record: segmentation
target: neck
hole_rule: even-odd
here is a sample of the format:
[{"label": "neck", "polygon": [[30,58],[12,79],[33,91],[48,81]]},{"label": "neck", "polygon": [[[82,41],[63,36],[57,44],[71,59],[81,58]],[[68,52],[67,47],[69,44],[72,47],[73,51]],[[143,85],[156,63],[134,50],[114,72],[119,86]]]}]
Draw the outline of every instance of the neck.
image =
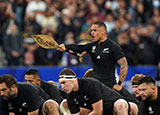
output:
[{"label": "neck", "polygon": [[74,82],[74,87],[73,91],[78,91],[79,89],[78,79],[77,78]]},{"label": "neck", "polygon": [[103,42],[108,39],[106,36],[102,38],[98,41],[98,45],[100,45],[101,42]]},{"label": "neck", "polygon": [[15,97],[17,97],[18,93],[18,88],[16,88],[15,91]]}]

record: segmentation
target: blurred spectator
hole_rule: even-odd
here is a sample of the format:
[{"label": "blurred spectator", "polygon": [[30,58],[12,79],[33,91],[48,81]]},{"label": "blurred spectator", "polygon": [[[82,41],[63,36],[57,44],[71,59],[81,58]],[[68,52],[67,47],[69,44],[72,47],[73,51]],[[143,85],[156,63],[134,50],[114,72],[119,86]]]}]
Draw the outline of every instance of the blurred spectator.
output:
[{"label": "blurred spectator", "polygon": [[143,28],[139,27],[138,29],[137,27],[137,32],[140,37],[140,39],[138,45],[138,52],[139,50],[138,57],[138,64],[145,65],[150,65],[154,64],[154,59],[155,57],[153,51],[153,44],[154,46],[153,42],[154,43],[152,39],[147,36],[148,33],[147,28]]},{"label": "blurred spectator", "polygon": [[16,21],[18,26],[18,30],[20,31],[24,30],[23,29],[24,18],[25,8],[27,4],[27,0],[10,0],[11,3],[13,7],[16,17]]},{"label": "blurred spectator", "polygon": [[[122,41],[124,42],[126,40],[121,37],[124,32],[128,33],[129,43],[128,41],[127,45],[121,44],[125,46],[130,48],[127,50],[133,53],[132,61],[131,65],[149,65],[153,65],[157,64],[157,57],[155,48],[157,47],[157,38],[160,31],[160,0],[9,0],[11,1],[4,0],[0,0],[0,45],[2,45],[2,40],[5,34],[10,34],[10,25],[16,22],[17,23],[19,32],[23,34],[24,38],[28,38],[31,34],[47,34],[51,36],[59,43],[65,43],[65,36],[70,32],[74,34],[74,42],[79,43],[84,43],[90,41],[90,36],[87,31],[91,24],[97,21],[104,21],[107,26],[108,33],[112,40],[116,42]],[[62,54],[55,50],[45,50],[43,51],[41,50],[38,54],[39,56],[41,51],[43,56],[47,57],[45,64],[52,65],[56,65],[60,64]],[[28,62],[22,62],[26,65],[30,65],[35,64],[35,55],[31,56],[36,50],[38,51],[40,50],[32,48],[35,50],[28,53],[30,57],[34,57],[32,61]],[[143,54],[148,55],[151,55],[144,58]],[[151,54],[147,53],[146,51],[151,52]],[[35,48],[38,47],[36,43]],[[2,51],[4,49],[2,46]],[[152,53],[154,49],[154,54]],[[153,59],[154,56],[156,59]]]},{"label": "blurred spectator", "polygon": [[[117,37],[119,33],[121,30],[120,23],[118,19],[114,21],[115,25],[111,32],[108,34],[113,41],[117,42]],[[107,27],[107,29],[108,29],[108,28]]]},{"label": "blurred spectator", "polygon": [[130,0],[130,3],[128,9],[129,13],[133,19],[136,18],[136,16],[135,18],[136,12],[137,0]]},{"label": "blurred spectator", "polygon": [[146,24],[147,20],[146,21],[147,17],[145,15],[144,6],[142,2],[138,2],[137,5],[136,10],[136,14],[134,18],[136,23],[138,24],[136,25],[142,25]]},{"label": "blurred spectator", "polygon": [[107,13],[109,14],[106,14],[105,19],[105,21],[104,21],[106,25],[108,34],[112,31],[112,29],[116,28],[115,27],[115,24],[113,15],[111,13]]},{"label": "blurred spectator", "polygon": [[41,48],[37,43],[36,44],[32,38],[28,37],[29,38],[25,38],[24,41],[25,52],[24,55],[24,65],[29,66],[34,65],[38,65],[36,66],[41,65],[48,65],[47,50],[48,49],[45,49]]},{"label": "blurred spectator", "polygon": [[22,37],[18,31],[17,25],[15,24],[10,25],[10,29],[9,27],[10,32],[8,35],[7,33],[3,40],[3,43],[6,56],[8,63],[9,66],[21,65],[21,63],[22,59],[21,61],[24,52],[23,52],[24,50],[23,45],[23,41]]},{"label": "blurred spectator", "polygon": [[[156,40],[155,45],[154,51],[155,57],[155,63],[156,65],[160,64],[160,32],[159,35]],[[159,75],[159,77],[160,77],[160,76]]]},{"label": "blurred spectator", "polygon": [[125,16],[126,15],[119,15],[118,19],[120,24],[120,30],[123,31],[127,31],[129,28],[129,24]]},{"label": "blurred spectator", "polygon": [[48,29],[52,30],[53,33],[54,31],[54,35],[57,31],[58,21],[59,15],[56,14],[57,11],[56,10],[54,7],[48,7],[46,11],[42,17],[41,21],[38,23],[41,25],[42,29],[43,32],[43,29]]},{"label": "blurred spectator", "polygon": [[127,5],[126,0],[118,0],[119,4],[119,11],[120,15],[125,15],[127,12]]},{"label": "blurred spectator", "polygon": [[[63,54],[61,64],[63,66],[71,66],[79,64],[78,63],[78,58],[77,60],[78,57],[67,52],[63,52]],[[75,43],[74,38],[74,34],[72,32],[68,32],[65,37],[65,42],[63,43],[68,44],[74,44]]]},{"label": "blurred spectator", "polygon": [[71,13],[69,9],[66,8],[62,10],[62,14],[60,20],[59,18],[59,23],[57,31],[58,37],[58,43],[64,43],[64,39],[67,33],[70,31],[74,33],[75,28],[72,20],[71,19],[70,15]]},{"label": "blurred spectator", "polygon": [[30,20],[26,21],[25,22],[24,27],[24,31],[22,31],[22,33],[27,35],[28,36],[34,34],[39,34],[41,31],[41,26],[36,22],[35,21],[35,20],[30,18]]},{"label": "blurred spectator", "polygon": [[105,14],[105,9],[104,8],[105,4],[105,0],[94,0],[95,3],[99,10],[99,12],[102,12],[100,13]]},{"label": "blurred spectator", "polygon": [[26,66],[29,66],[34,65],[35,59],[34,52],[38,46],[39,45],[35,44],[35,42],[32,38],[28,37],[26,38],[24,38],[24,46],[25,50],[24,55],[24,59],[22,60],[24,60],[23,64]]},{"label": "blurred spectator", "polygon": [[88,8],[88,13],[86,19],[86,20],[90,20],[90,19],[94,17],[92,16],[97,16],[98,20],[100,21],[104,21],[104,15],[100,12],[99,11],[99,10],[95,3],[93,2],[89,3],[91,4],[87,4],[89,5]]},{"label": "blurred spectator", "polygon": [[8,2],[5,0],[0,0],[0,45],[2,45],[2,40],[7,30],[8,26],[10,23],[10,21],[15,19],[15,13],[13,11],[12,5]]},{"label": "blurred spectator", "polygon": [[[61,62],[62,53],[58,51],[55,49],[48,49],[47,52],[47,57],[48,65],[58,65],[59,63],[60,60]],[[49,28],[47,29],[43,29],[42,32],[43,34],[47,34],[57,41],[58,41],[57,36],[53,30]]]},{"label": "blurred spectator", "polygon": [[32,0],[27,4],[26,8],[25,19],[27,20],[31,18],[35,17],[36,22],[42,21],[41,20],[42,14],[44,13],[47,7],[46,3],[44,1],[40,0]]},{"label": "blurred spectator", "polygon": [[117,43],[120,45],[124,52],[127,59],[129,65],[133,65],[134,64],[133,59],[133,53],[132,49],[130,45],[130,41],[128,35],[126,31],[122,32],[121,31],[117,37]]},{"label": "blurred spectator", "polygon": [[34,52],[35,60],[34,61],[34,65],[40,66],[41,65],[48,65],[47,51],[47,49],[41,48],[39,45],[36,50]]}]

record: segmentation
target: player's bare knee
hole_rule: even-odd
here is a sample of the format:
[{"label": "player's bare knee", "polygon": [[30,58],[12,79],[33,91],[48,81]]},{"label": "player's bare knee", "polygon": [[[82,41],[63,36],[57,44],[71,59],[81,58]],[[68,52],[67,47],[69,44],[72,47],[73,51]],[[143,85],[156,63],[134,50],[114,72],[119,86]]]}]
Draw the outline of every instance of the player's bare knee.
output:
[{"label": "player's bare knee", "polygon": [[63,101],[62,106],[67,109],[69,109],[68,106],[67,101]]},{"label": "player's bare knee", "polygon": [[130,115],[138,115],[138,107],[135,103],[129,102],[130,106],[131,111],[130,109]]},{"label": "player's bare knee", "polygon": [[126,110],[124,111],[128,111],[128,103],[123,99],[118,99],[114,104],[114,110],[117,112]]},{"label": "player's bare knee", "polygon": [[47,113],[49,113],[53,111],[59,111],[58,106],[58,104],[57,103],[52,101],[49,101],[45,103],[45,109]]}]

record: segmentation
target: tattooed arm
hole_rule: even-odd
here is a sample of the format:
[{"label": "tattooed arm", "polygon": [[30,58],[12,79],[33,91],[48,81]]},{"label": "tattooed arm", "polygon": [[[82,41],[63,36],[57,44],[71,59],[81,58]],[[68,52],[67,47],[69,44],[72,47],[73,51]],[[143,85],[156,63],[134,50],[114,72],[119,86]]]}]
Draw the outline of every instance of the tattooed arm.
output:
[{"label": "tattooed arm", "polygon": [[120,68],[120,75],[118,84],[114,85],[113,88],[115,90],[120,91],[122,88],[123,83],[127,75],[128,71],[128,65],[126,57],[124,57],[120,58],[117,62],[119,64]]},{"label": "tattooed arm", "polygon": [[120,84],[122,85],[127,75],[128,71],[128,65],[126,57],[122,57],[124,58],[121,58],[117,61],[120,67],[120,76],[119,81],[123,82]]}]

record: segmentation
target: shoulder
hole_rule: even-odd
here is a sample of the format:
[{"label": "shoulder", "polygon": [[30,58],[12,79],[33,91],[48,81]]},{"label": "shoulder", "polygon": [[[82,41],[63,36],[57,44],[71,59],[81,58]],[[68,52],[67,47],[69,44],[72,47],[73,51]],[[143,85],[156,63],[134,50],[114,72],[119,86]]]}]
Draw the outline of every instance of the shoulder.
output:
[{"label": "shoulder", "polygon": [[107,42],[111,48],[114,47],[112,48],[116,47],[120,47],[119,44],[109,38],[107,41]]},{"label": "shoulder", "polygon": [[25,92],[26,93],[38,91],[38,86],[34,85],[35,84],[23,83],[18,83],[18,90],[21,91]]},{"label": "shoulder", "polygon": [[43,81],[41,81],[41,86],[40,87],[44,90],[48,90],[53,89],[51,90],[56,89],[57,89],[57,87],[47,82]]},{"label": "shoulder", "polygon": [[86,89],[88,89],[89,87],[89,89],[97,87],[101,84],[99,81],[94,78],[88,78],[90,77],[86,78],[79,78],[78,81],[79,79],[79,84],[81,88]]},{"label": "shoulder", "polygon": [[32,84],[26,83],[20,83],[22,82],[18,83],[18,87],[21,89],[24,88],[22,89],[27,89],[32,88],[30,89],[34,88],[33,89],[36,87]]},{"label": "shoulder", "polygon": [[79,78],[78,81],[86,84],[91,83],[98,82],[96,79],[89,77],[85,78]]}]

